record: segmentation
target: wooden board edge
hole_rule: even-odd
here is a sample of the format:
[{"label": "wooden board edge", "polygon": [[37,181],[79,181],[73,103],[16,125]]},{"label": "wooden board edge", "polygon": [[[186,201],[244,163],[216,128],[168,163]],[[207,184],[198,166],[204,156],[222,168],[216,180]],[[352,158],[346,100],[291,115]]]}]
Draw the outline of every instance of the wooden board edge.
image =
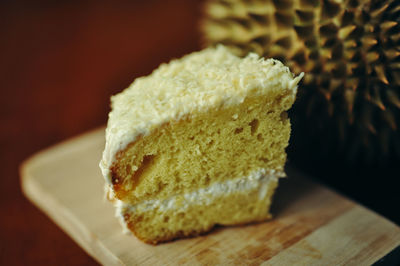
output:
[{"label": "wooden board edge", "polygon": [[[64,155],[63,148],[69,146],[74,147],[68,151],[73,151],[75,146],[79,146],[80,143],[84,143],[89,139],[104,133],[104,127],[100,127],[49,147],[32,155],[20,165],[20,179],[22,191],[27,198],[59,226],[91,256],[100,263],[104,263],[112,265],[125,265],[122,261],[108,249],[83,225],[80,223],[78,218],[69,211],[57,212],[53,211],[59,209],[64,209],[62,203],[53,198],[50,194],[45,192],[39,180],[35,178],[33,174],[35,169],[47,161],[45,158]],[[348,201],[354,203],[356,207],[362,208],[371,213],[371,214],[392,224],[400,231],[400,227],[390,220],[385,217],[332,189],[323,185],[301,172],[297,171],[295,167],[289,165],[290,170],[287,172],[295,172],[300,175],[302,179],[306,179],[309,182],[318,185]],[[378,261],[386,256],[387,254],[378,259]]]},{"label": "wooden board edge", "polygon": [[25,159],[21,162],[19,167],[20,171],[20,176],[22,179],[22,173],[21,169],[26,165],[34,165],[38,163],[44,157],[48,157],[49,154],[57,154],[64,150],[63,148],[72,144],[77,145],[77,143],[85,143],[87,139],[90,139],[97,135],[105,134],[105,126],[100,126],[67,139],[42,149],[32,154]]},{"label": "wooden board edge", "polygon": [[399,245],[387,254],[373,264],[375,266],[380,266],[399,265],[400,263],[400,243]]},{"label": "wooden board edge", "polygon": [[290,175],[295,175],[303,180],[306,180],[306,182],[316,185],[335,194],[344,200],[351,202],[354,206],[358,208],[362,208],[369,212],[373,215],[378,217],[383,220],[390,223],[398,230],[398,231],[400,235],[400,225],[399,225],[388,218],[364,205],[364,204],[350,197],[338,190],[326,184],[325,184],[316,178],[308,175],[303,172],[293,165],[287,163],[285,167],[285,171],[290,179]]},{"label": "wooden board edge", "polygon": [[[32,176],[30,172],[35,166],[36,162],[36,154],[20,165],[21,187],[22,191],[26,198],[30,201],[47,216],[81,247],[88,254],[93,258],[100,263],[110,265],[123,265],[125,264],[99,241],[95,235],[91,234],[89,229],[82,225],[77,217],[63,207],[61,203],[60,203],[43,190],[40,184]],[[63,209],[63,212],[53,212],[58,209]]]}]

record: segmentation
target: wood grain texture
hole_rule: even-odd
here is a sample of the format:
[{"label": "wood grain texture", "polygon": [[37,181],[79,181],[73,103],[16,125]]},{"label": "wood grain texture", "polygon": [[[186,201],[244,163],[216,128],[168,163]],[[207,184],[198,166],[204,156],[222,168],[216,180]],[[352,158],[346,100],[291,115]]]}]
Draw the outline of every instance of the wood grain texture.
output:
[{"label": "wood grain texture", "polygon": [[218,227],[208,234],[199,237],[175,241],[155,246],[142,243],[132,235],[124,235],[114,213],[113,205],[103,199],[103,180],[98,165],[104,145],[104,137],[103,128],[65,142],[37,154],[25,162],[21,168],[23,190],[28,198],[38,206],[71,236],[88,253],[101,263],[113,265],[128,264],[160,265],[171,264],[188,264],[192,265],[219,264],[227,265],[240,264],[290,265],[295,263],[306,265],[363,265],[375,262],[400,244],[400,228],[389,221],[367,209],[301,176],[293,170],[289,172],[289,178],[282,180],[277,192],[273,206],[274,218],[268,222],[244,226]]}]

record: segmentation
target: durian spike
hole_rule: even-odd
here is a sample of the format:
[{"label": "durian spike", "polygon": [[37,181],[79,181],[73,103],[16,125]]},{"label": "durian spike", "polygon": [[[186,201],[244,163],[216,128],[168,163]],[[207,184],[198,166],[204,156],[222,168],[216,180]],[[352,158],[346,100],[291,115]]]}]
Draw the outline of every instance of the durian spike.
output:
[{"label": "durian spike", "polygon": [[376,85],[374,88],[374,95],[371,99],[370,101],[378,107],[383,111],[387,109],[386,108],[382,101],[380,96],[379,89]]},{"label": "durian spike", "polygon": [[388,34],[389,29],[390,30],[397,25],[398,25],[398,23],[394,21],[388,21],[381,23],[380,26],[383,36],[384,35]]},{"label": "durian spike", "polygon": [[368,130],[373,134],[376,135],[377,133],[376,129],[375,128],[372,124],[373,123],[368,123],[367,126]]},{"label": "durian spike", "polygon": [[[331,94],[328,90],[320,88],[319,91],[324,97],[326,100],[327,101],[329,102],[331,98]],[[330,115],[332,115],[331,112]]]},{"label": "durian spike", "polygon": [[369,24],[366,24],[364,28],[365,32],[369,33],[373,33],[375,30],[373,25]]},{"label": "durian spike", "polygon": [[390,60],[394,60],[396,57],[400,56],[400,51],[398,51],[394,49],[388,49],[390,50],[385,50],[384,53],[386,57]]},{"label": "durian spike", "polygon": [[400,108],[400,100],[399,98],[394,91],[390,90],[388,90],[386,91],[387,97],[389,101],[390,102],[398,108]]},{"label": "durian spike", "polygon": [[399,5],[397,6],[396,6],[390,10],[390,13],[396,13],[400,11],[400,5]]},{"label": "durian spike", "polygon": [[375,46],[378,42],[374,36],[366,36],[362,38],[362,41],[364,49],[367,50],[371,49],[371,47]]},{"label": "durian spike", "polygon": [[389,63],[389,67],[393,69],[394,70],[395,70],[399,71],[400,69],[400,62],[395,62],[390,64]]},{"label": "durian spike", "polygon": [[356,78],[351,78],[347,80],[346,83],[347,86],[354,91],[356,90],[359,83],[359,80]]},{"label": "durian spike", "polygon": [[[389,149],[394,152],[393,139],[400,139],[399,125],[400,119],[400,0],[373,1],[369,0],[351,0],[345,1],[331,0],[208,0],[209,6],[217,5],[218,13],[205,11],[209,14],[205,21],[218,22],[218,27],[205,23],[204,31],[210,45],[221,42],[229,44],[238,55],[243,56],[249,51],[255,51],[266,57],[279,57],[294,73],[307,72],[302,82],[303,88],[299,90],[298,109],[293,115],[293,124],[298,119],[311,119],[316,137],[326,138],[318,133],[332,132],[328,139],[334,139],[336,133],[338,147],[356,147],[360,150],[350,154],[367,154],[366,150],[377,153],[375,157],[379,157],[379,134],[384,130],[389,129]],[[348,145],[359,139],[360,145]],[[343,142],[339,135],[344,136]],[[388,111],[392,113],[383,114]]]},{"label": "durian spike", "polygon": [[357,43],[356,41],[351,39],[352,40],[346,40],[344,43],[345,48],[350,49],[355,48],[357,47]]},{"label": "durian spike", "polygon": [[377,52],[369,52],[368,54],[367,52],[366,58],[368,63],[370,64],[376,62],[379,58],[379,53]]},{"label": "durian spike", "polygon": [[329,89],[331,93],[332,92],[338,89],[342,86],[343,86],[343,81],[340,79],[333,79],[330,81],[330,85]]},{"label": "durian spike", "polygon": [[354,104],[355,96],[355,92],[356,91],[347,89],[345,92],[345,100],[347,104],[347,110],[349,114],[352,113]]},{"label": "durian spike", "polygon": [[340,29],[338,35],[339,38],[343,40],[346,40],[351,33],[356,29],[356,26],[354,25],[349,25],[345,27]]},{"label": "durian spike", "polygon": [[379,19],[379,17],[381,17],[384,13],[384,11],[388,8],[389,4],[389,3],[386,4],[382,6],[382,7],[371,12],[370,15],[372,18]]},{"label": "durian spike", "polygon": [[373,134],[376,134],[376,130],[372,123],[371,117],[372,111],[372,109],[370,105],[365,105],[364,108],[361,119],[363,120],[363,124],[367,130]]},{"label": "durian spike", "polygon": [[400,32],[398,33],[396,35],[396,33],[389,36],[389,37],[391,40],[392,41],[395,43],[399,42],[400,40]]},{"label": "durian spike", "polygon": [[376,72],[377,76],[381,82],[385,83],[387,86],[389,83],[389,81],[388,81],[386,76],[384,72],[385,70],[384,71],[384,66],[382,65],[376,65],[374,68]]}]

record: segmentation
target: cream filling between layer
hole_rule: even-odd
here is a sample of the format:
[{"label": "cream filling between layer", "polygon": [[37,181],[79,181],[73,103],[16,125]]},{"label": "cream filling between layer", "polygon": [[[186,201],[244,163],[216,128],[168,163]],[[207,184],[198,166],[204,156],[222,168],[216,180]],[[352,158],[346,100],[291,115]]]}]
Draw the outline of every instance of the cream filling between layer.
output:
[{"label": "cream filling between layer", "polygon": [[123,217],[124,213],[139,211],[144,212],[158,209],[161,211],[165,211],[173,209],[186,209],[190,206],[195,205],[210,205],[213,201],[222,196],[237,192],[250,192],[258,189],[258,195],[260,200],[265,197],[271,181],[276,181],[278,178],[286,176],[283,171],[260,169],[247,176],[233,179],[220,183],[215,183],[205,188],[201,188],[192,192],[181,195],[176,195],[166,199],[160,200],[156,199],[143,201],[137,204],[133,205],[124,202],[120,200],[115,200],[116,216],[119,217],[121,224],[125,227],[125,231],[129,231],[126,227],[126,223]]}]

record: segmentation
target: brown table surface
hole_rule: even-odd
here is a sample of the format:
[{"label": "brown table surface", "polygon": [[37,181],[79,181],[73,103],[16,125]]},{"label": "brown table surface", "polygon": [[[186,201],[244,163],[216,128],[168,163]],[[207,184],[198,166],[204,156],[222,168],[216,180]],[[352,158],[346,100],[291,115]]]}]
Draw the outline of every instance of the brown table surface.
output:
[{"label": "brown table surface", "polygon": [[0,81],[1,87],[0,108],[0,148],[1,173],[0,180],[0,265],[29,265],[33,264],[58,265],[62,264],[87,265],[97,263],[89,256],[49,219],[23,196],[20,188],[18,167],[21,162],[35,152],[65,139],[106,123],[109,106],[109,96],[127,87],[135,77],[148,74],[161,63],[195,50],[199,48],[198,20],[201,2],[184,0],[151,1],[1,1],[0,6]]},{"label": "brown table surface", "polygon": [[[109,96],[127,87],[136,77],[148,74],[161,63],[200,48],[199,20],[201,13],[202,1],[191,0],[107,1],[33,1],[15,0],[0,2],[0,86],[2,94],[0,98],[0,241],[0,265],[71,265],[84,265],[97,264],[82,249],[38,209],[27,200],[21,192],[18,169],[21,162],[34,153],[51,145],[106,123],[109,106]],[[380,186],[379,197],[368,192],[374,190],[375,183],[371,183],[368,190],[363,187],[364,203],[398,223],[400,219],[399,214],[392,206],[397,206],[399,201],[398,186]],[[337,187],[345,191],[345,183],[337,180],[343,185]],[[391,192],[386,194],[388,187]]]}]

